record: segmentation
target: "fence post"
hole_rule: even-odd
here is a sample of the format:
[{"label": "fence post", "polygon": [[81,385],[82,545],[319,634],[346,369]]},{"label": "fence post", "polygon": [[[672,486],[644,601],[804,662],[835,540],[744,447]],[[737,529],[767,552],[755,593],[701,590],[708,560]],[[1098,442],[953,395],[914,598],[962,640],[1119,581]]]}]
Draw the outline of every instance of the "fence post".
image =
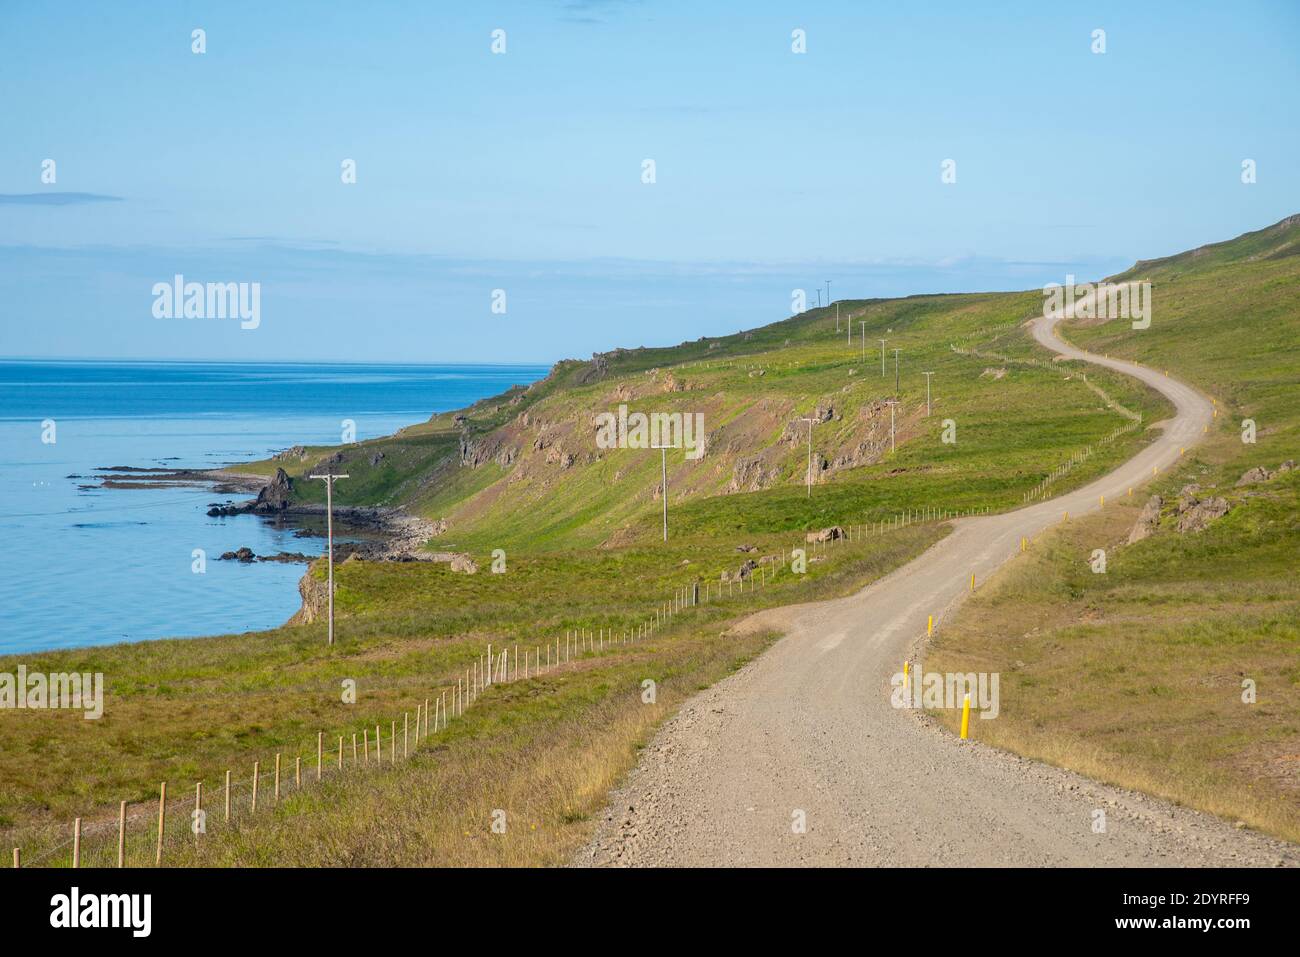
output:
[{"label": "fence post", "polygon": [[[364,762],[363,766],[368,766],[369,752],[369,740],[368,729],[363,729],[364,757]],[[354,742],[355,740],[355,734],[354,736]]]},{"label": "fence post", "polygon": [[344,740],[343,736],[339,736],[338,741],[338,769],[341,771],[343,767],[343,748]]},{"label": "fence post", "polygon": [[295,757],[295,789],[301,789],[301,755]]},{"label": "fence post", "polygon": [[259,761],[254,762],[253,774],[251,798],[251,811],[255,813],[257,808],[257,800],[259,776]]},{"label": "fence post", "polygon": [[228,768],[225,773],[225,820],[228,824],[230,820],[231,804],[231,791],[230,786],[231,772]]},{"label": "fence post", "polygon": [[409,712],[404,712],[403,743],[403,759],[409,758]]},{"label": "fence post", "polygon": [[317,781],[320,782],[322,778],[323,768],[323,731],[318,731],[318,754]]},{"label": "fence post", "polygon": [[21,869],[21,855],[19,847],[15,847],[13,850],[13,869]]},{"label": "fence post", "polygon": [[352,734],[352,750],[354,762],[354,766],[357,762],[358,757],[357,752],[357,739],[354,731]]},{"label": "fence post", "polygon": [[156,853],[156,865],[161,865],[164,836],[165,820],[166,792],[166,781],[161,783],[159,804],[158,827],[158,833]]},{"label": "fence post", "polygon": [[76,817],[74,823],[73,850],[73,860],[72,867],[75,869],[80,867],[80,859],[81,817]]},{"label": "fence post", "polygon": [[119,825],[118,846],[117,867],[120,868],[124,867],[125,836],[126,816],[126,801],[121,801],[119,809]]},{"label": "fence post", "polygon": [[[202,781],[196,783],[195,810],[201,812],[202,810],[201,802],[202,798]],[[198,838],[199,832],[195,831],[196,843]],[[194,821],[198,818],[194,818],[192,821],[192,826]]]},{"label": "fence post", "polygon": [[390,736],[390,744],[391,750],[390,765],[395,764],[396,758],[396,738],[395,734],[396,730],[396,723],[394,719],[391,723]]},{"label": "fence post", "polygon": [[275,763],[273,793],[274,801],[278,803],[280,796],[280,782],[281,760],[281,753],[277,753],[275,757]]}]

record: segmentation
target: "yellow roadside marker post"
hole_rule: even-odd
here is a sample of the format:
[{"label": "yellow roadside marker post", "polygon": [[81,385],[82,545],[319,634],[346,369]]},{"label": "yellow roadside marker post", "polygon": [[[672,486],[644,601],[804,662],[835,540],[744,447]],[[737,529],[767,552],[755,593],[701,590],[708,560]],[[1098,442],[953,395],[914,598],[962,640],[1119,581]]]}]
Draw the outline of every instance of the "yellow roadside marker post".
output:
[{"label": "yellow roadside marker post", "polygon": [[970,698],[969,694],[964,694],[960,736],[962,740],[968,740],[970,703]]},{"label": "yellow roadside marker post", "polygon": [[905,659],[903,673],[905,694],[908,693],[910,680],[910,662]]},{"label": "yellow roadside marker post", "polygon": [[928,615],[927,636],[932,636],[933,628],[933,615]]},{"label": "yellow roadside marker post", "polygon": [[973,571],[970,576],[970,591],[974,592],[975,584],[975,574]]},{"label": "yellow roadside marker post", "polygon": [[1104,495],[1100,495],[1102,496],[1099,496],[1099,505],[1104,508]]}]

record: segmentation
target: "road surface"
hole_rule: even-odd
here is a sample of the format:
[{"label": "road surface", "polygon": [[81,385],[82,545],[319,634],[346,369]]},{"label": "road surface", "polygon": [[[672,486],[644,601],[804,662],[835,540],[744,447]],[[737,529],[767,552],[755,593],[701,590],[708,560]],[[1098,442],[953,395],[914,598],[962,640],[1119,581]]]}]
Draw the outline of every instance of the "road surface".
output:
[{"label": "road surface", "polygon": [[[1114,472],[1072,493],[1006,514],[959,520],[950,535],[907,565],[849,598],[758,612],[740,626],[781,630],[786,635],[746,668],[691,699],[659,732],[622,788],[615,792],[595,836],[573,862],[578,865],[681,866],[1056,866],[1300,865],[1300,848],[1244,830],[1224,820],[968,741],[961,740],[889,702],[889,682],[933,612],[951,613],[967,592],[970,572],[980,581],[1017,553],[1021,536],[1033,537],[1068,514],[1080,517],[1143,483],[1199,440],[1213,413],[1209,400],[1161,371],[1084,353],[1057,338],[1054,319],[1039,318],[1032,327],[1035,339],[1053,351],[1133,375],[1169,397],[1177,411],[1154,442]],[[1092,828],[1096,809],[1106,812],[1105,833]],[[794,826],[801,811],[807,830],[797,834]],[[971,712],[976,739],[980,720]]]}]

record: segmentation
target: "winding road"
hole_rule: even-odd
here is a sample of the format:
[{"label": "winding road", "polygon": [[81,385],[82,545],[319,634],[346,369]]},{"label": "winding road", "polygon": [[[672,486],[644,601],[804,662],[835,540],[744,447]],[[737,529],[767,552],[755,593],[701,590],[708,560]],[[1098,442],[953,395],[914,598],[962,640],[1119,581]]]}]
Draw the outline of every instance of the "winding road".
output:
[{"label": "winding road", "polygon": [[[1117,866],[1300,865],[1300,848],[1239,828],[1224,820],[981,745],[964,741],[890,705],[889,681],[934,612],[951,613],[967,592],[972,570],[981,581],[1017,553],[1021,536],[1034,537],[1063,517],[1085,515],[1174,463],[1183,447],[1195,445],[1212,416],[1212,404],[1197,391],[1157,370],[1086,353],[1058,339],[1055,318],[1039,318],[1031,330],[1038,342],[1060,354],[1115,369],[1147,383],[1173,401],[1177,411],[1154,442],[1118,469],[1078,490],[1010,513],[957,520],[950,535],[897,571],[845,599],[760,611],[739,626],[780,630],[785,636],[742,670],[696,696],[662,727],[623,786],[614,793],[594,837],[573,862],[578,865],[667,866],[1056,866]],[[1105,810],[1105,833],[1093,832],[1094,810]],[[795,833],[800,811],[806,830]],[[972,709],[975,739],[980,721]]]}]

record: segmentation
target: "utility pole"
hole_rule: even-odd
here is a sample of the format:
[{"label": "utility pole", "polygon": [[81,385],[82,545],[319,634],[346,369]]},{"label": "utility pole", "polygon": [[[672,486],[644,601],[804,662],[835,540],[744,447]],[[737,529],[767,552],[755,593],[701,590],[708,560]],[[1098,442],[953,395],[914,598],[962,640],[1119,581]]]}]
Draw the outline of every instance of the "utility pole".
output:
[{"label": "utility pole", "polygon": [[891,412],[891,455],[895,450],[895,408],[897,404],[897,400],[888,400],[887,404],[889,405]]},{"label": "utility pole", "polygon": [[900,348],[894,348],[896,363],[896,377],[895,396],[899,395],[899,356]]},{"label": "utility pole", "polygon": [[819,286],[816,291],[817,293],[817,307],[820,308],[821,306],[821,291]]},{"label": "utility pole", "polygon": [[860,321],[860,334],[862,354],[862,361],[865,362],[865,320]]},{"label": "utility pole", "polygon": [[931,378],[934,373],[932,372],[923,372],[927,379],[926,394],[926,416],[929,417],[931,412]]},{"label": "utility pole", "polygon": [[837,334],[840,330],[840,320],[839,305],[840,304],[836,303],[836,314],[837,330]]},{"label": "utility pole", "polygon": [[800,421],[805,421],[809,423],[808,434],[808,454],[807,477],[807,497],[811,498],[812,470],[811,445],[811,436],[813,427],[819,420],[814,417],[802,417]]},{"label": "utility pole", "polygon": [[666,449],[676,446],[659,445],[651,447],[661,449],[662,469],[662,495],[663,517],[663,540],[667,542],[667,503],[668,493],[666,473]]},{"label": "utility pole", "polygon": [[827,304],[829,305],[832,301],[830,292],[831,286],[831,279],[826,280],[827,298]]},{"label": "utility pole", "polygon": [[332,646],[334,642],[334,587],[333,564],[332,535],[332,487],[335,480],[350,477],[346,474],[325,473],[311,475],[311,479],[322,479],[326,481],[327,495],[328,577],[328,644]]},{"label": "utility pole", "polygon": [[886,343],[886,339],[879,339],[882,347],[881,358],[881,370],[882,379],[885,375],[885,365],[886,353],[885,349]]}]

